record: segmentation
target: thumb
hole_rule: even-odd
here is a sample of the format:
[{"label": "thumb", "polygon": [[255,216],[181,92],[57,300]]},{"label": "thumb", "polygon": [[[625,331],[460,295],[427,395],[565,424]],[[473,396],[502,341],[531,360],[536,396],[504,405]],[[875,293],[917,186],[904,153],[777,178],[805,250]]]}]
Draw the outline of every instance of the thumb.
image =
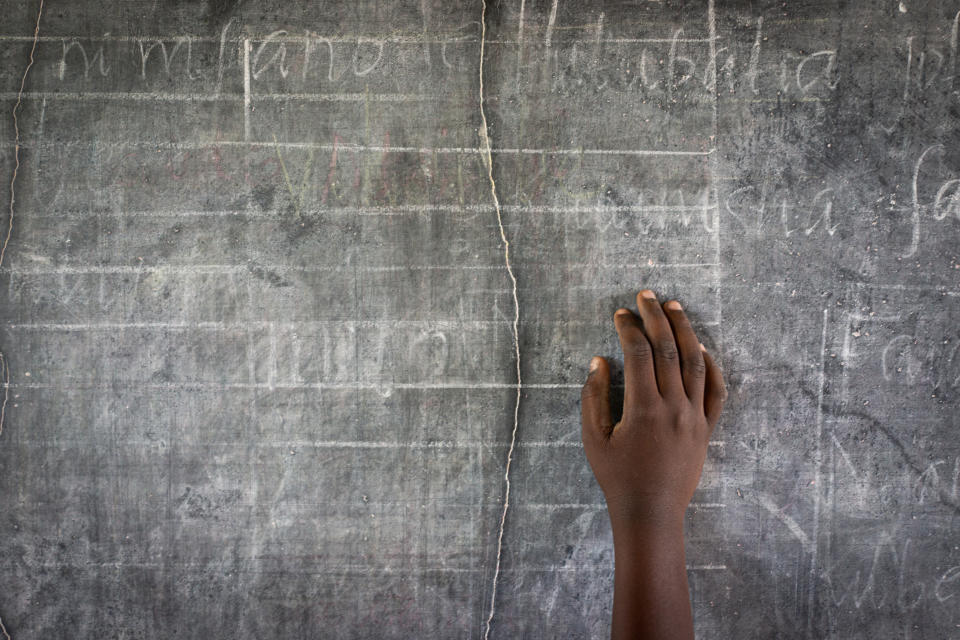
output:
[{"label": "thumb", "polygon": [[611,416],[609,395],[610,379],[610,370],[607,362],[603,357],[596,356],[591,359],[589,374],[581,392],[581,403],[583,438],[601,436],[605,438],[609,437],[613,427]]}]

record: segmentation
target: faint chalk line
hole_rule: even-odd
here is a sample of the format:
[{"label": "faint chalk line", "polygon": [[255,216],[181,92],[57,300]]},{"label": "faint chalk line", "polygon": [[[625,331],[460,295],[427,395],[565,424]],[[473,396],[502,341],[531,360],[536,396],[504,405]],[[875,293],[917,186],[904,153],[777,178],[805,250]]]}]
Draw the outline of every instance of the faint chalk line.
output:
[{"label": "faint chalk line", "polygon": [[[486,150],[476,147],[435,147],[367,145],[339,141],[336,145],[331,143],[304,141],[224,140],[208,141],[197,139],[176,141],[136,140],[112,140],[108,142],[114,148],[148,148],[154,150],[173,150],[206,149],[215,147],[268,148],[272,150],[278,146],[293,149],[310,149],[362,153],[481,154]],[[493,154],[564,156],[620,156],[653,157],[708,157],[715,153],[715,148],[695,150],[570,148],[492,148],[488,151]],[[88,147],[91,143],[87,140],[49,142],[46,147],[57,148]],[[0,147],[10,146],[0,142]]]},{"label": "faint chalk line", "polygon": [[517,77],[516,81],[517,91],[519,94],[520,89],[522,70],[524,39],[524,24],[525,0],[521,0],[519,15],[518,35],[517,40],[518,42],[517,47],[518,51],[517,56]]},{"label": "faint chalk line", "polygon": [[[278,441],[261,441],[256,444],[257,449],[281,449],[285,448],[363,450],[470,450],[507,448],[508,444],[494,441],[372,441],[286,439]],[[581,441],[524,441],[517,444],[517,448],[532,449],[550,449],[561,450],[582,449]],[[207,447],[221,448],[248,447],[246,442],[215,439],[195,443],[198,448]],[[718,509],[727,507],[725,503],[690,503],[689,507],[694,510],[701,509]],[[57,442],[64,446],[78,446],[83,444],[83,440],[61,439]],[[24,437],[21,441],[26,445],[45,443]],[[150,441],[126,440],[132,444],[136,442],[149,446]],[[709,446],[722,446],[724,442],[711,442]],[[604,503],[596,505],[596,509],[606,508]],[[575,503],[558,505],[573,508]],[[529,507],[521,504],[520,508]],[[589,506],[584,503],[583,508]],[[73,386],[70,391],[76,390]]]},{"label": "faint chalk line", "polygon": [[552,4],[545,35],[545,45],[548,50],[551,47],[552,35],[554,28],[557,15],[558,4],[558,0],[552,0]]},{"label": "faint chalk line", "polygon": [[[319,566],[309,572],[313,575],[340,575],[357,574],[368,577],[372,575],[391,575],[408,576],[437,573],[474,574],[485,570],[481,568],[432,565],[419,567],[379,565],[369,564],[338,564],[334,566]],[[521,574],[528,573],[589,573],[612,574],[613,567],[603,563],[590,565],[544,566],[521,566],[510,569],[511,573]],[[98,562],[98,568],[169,568],[171,565],[153,561],[125,561]],[[68,562],[46,561],[34,561],[31,565],[40,568],[61,568],[86,566]],[[727,569],[725,564],[709,564],[705,565],[685,565],[686,571],[714,571]],[[183,569],[208,568],[208,565],[195,562],[177,562],[174,566]],[[285,558],[297,558],[307,561],[315,561],[322,556],[310,555],[295,556],[284,555]],[[256,555],[257,559],[271,560],[280,556],[270,554]],[[237,568],[236,573],[256,572],[256,569]],[[292,507],[301,507],[305,503],[298,503]],[[312,510],[317,508],[313,505],[309,505]]]},{"label": "faint chalk line", "polygon": [[[105,274],[183,273],[190,274],[241,273],[249,270],[249,264],[166,264],[137,266],[127,265],[69,265],[49,267],[12,268],[0,268],[0,272],[21,275]],[[416,271],[478,271],[503,269],[502,265],[393,265],[358,267],[339,265],[296,265],[271,263],[260,265],[262,268],[284,273],[309,273],[342,272],[382,273]],[[551,263],[537,263],[535,267],[556,269],[562,266],[577,268],[585,267],[615,269],[638,268],[695,268],[716,266],[711,263],[645,263],[628,264],[592,263],[564,263],[563,265]],[[607,285],[598,285],[593,289],[602,288]]]},{"label": "faint chalk line", "polygon": [[[98,101],[159,102],[243,102],[245,109],[249,110],[252,102],[261,102],[295,100],[314,102],[404,102],[452,100],[460,97],[454,94],[433,95],[429,94],[398,94],[334,93],[262,93],[254,95],[251,93],[250,76],[244,69],[244,94],[222,93],[132,92],[114,91],[46,91],[24,92],[23,99],[43,99],[86,102]],[[12,92],[0,92],[0,99],[14,99],[17,95]],[[245,113],[245,121],[249,121],[249,113]]]},{"label": "faint chalk line", "polygon": [[244,91],[243,95],[244,113],[244,140],[247,141],[251,140],[251,80],[250,57],[251,44],[249,38],[243,41]]},{"label": "faint chalk line", "polygon": [[[81,209],[58,208],[54,214],[39,210],[30,213],[38,217],[102,217],[226,217],[249,218],[279,218],[286,214],[280,210],[224,209],[190,210],[156,209],[130,209],[103,211],[92,210],[88,207]],[[642,215],[648,213],[697,213],[717,209],[717,203],[709,203],[705,205],[661,205],[647,204],[625,205],[579,205],[563,206],[541,205],[502,205],[501,211],[520,214],[558,215],[581,213],[603,215],[618,213],[634,213]],[[376,206],[321,206],[315,210],[329,215],[350,216],[413,216],[438,213],[484,213],[496,210],[492,205],[448,203],[429,204]],[[651,260],[645,264],[660,266],[684,263],[656,263]],[[703,266],[716,266],[716,263],[699,263],[693,263]]]},{"label": "faint chalk line", "polygon": [[1,630],[5,639],[6,640],[11,640],[11,638],[3,624],[2,619],[0,619],[0,632]]},{"label": "faint chalk line", "polygon": [[[385,327],[396,328],[416,328],[440,330],[482,329],[509,324],[510,320],[471,320],[449,319],[427,320],[407,320],[392,318],[363,320],[299,320],[279,321],[264,319],[254,319],[238,321],[221,321],[171,322],[153,321],[131,322],[115,322],[111,321],[83,323],[45,322],[19,323],[6,323],[6,330],[82,332],[128,330],[187,331],[242,331],[250,329],[278,328],[291,329],[313,327],[380,329]],[[564,327],[579,326],[595,327],[596,323],[592,321],[564,320],[539,320],[535,326],[548,326],[559,325]],[[578,384],[571,387],[582,386]]]},{"label": "faint chalk line", "polygon": [[12,233],[15,201],[15,184],[20,165],[19,155],[20,145],[20,134],[17,113],[21,105],[26,79],[30,70],[34,63],[34,55],[39,35],[40,24],[43,8],[43,0],[40,0],[35,29],[34,37],[29,56],[29,61],[22,76],[20,88],[12,112],[14,130],[15,134],[14,147],[14,158],[15,162],[10,184],[10,195],[8,229],[0,251],[0,266],[2,266],[6,249]]},{"label": "faint chalk line", "polygon": [[822,444],[822,439],[824,419],[823,410],[823,402],[825,385],[826,339],[828,328],[829,310],[824,308],[820,352],[819,378],[818,387],[815,428],[814,475],[813,487],[814,491],[814,508],[812,528],[810,539],[810,564],[808,584],[807,637],[813,638],[814,607],[816,600],[816,584],[818,564],[818,552],[821,485],[821,468],[823,463]]},{"label": "faint chalk line", "polygon": [[[194,43],[220,43],[220,36],[178,33],[174,34],[110,35],[93,36],[87,35],[71,35],[41,36],[38,42],[51,42],[58,43],[74,41],[112,43],[125,42],[141,43],[160,41],[172,42],[187,41]],[[425,44],[468,44],[474,42],[470,36],[427,37],[421,33],[406,34],[392,33],[369,38],[372,42],[419,46]],[[704,44],[710,41],[710,37],[670,37],[628,38],[612,37],[602,39],[604,43],[662,44],[683,43]],[[356,45],[358,36],[328,33],[329,34],[312,34],[312,37],[335,44]],[[268,41],[286,44],[303,44],[305,38],[301,35],[293,35],[281,36],[270,33]],[[31,41],[31,37],[14,35],[0,35],[0,42],[10,42]],[[507,38],[486,40],[486,44],[509,45],[518,45],[518,40]],[[552,22],[547,24],[552,28],[555,21],[557,0],[553,0]],[[266,37],[249,37],[250,43],[262,43],[267,41]],[[588,41],[579,39],[570,39],[570,43],[583,43]],[[594,38],[588,42],[595,42]]]},{"label": "faint chalk line", "polygon": [[522,386],[521,369],[521,357],[519,341],[519,326],[520,314],[517,279],[510,260],[510,244],[505,231],[493,170],[491,147],[484,103],[484,86],[483,81],[486,32],[486,23],[487,1],[482,0],[480,49],[479,58],[479,106],[481,118],[481,137],[482,141],[481,154],[485,162],[501,240],[504,245],[504,264],[512,286],[512,295],[514,306],[514,315],[512,327],[516,368],[516,393],[510,443],[507,453],[504,475],[504,497],[497,539],[497,547],[494,570],[491,586],[490,606],[485,626],[484,640],[488,640],[495,611],[497,588],[501,567],[504,530],[509,505],[510,489],[510,470],[515,447],[519,423],[519,410]]},{"label": "faint chalk line", "polygon": [[766,510],[786,526],[789,531],[794,535],[806,551],[811,549],[811,539],[802,529],[798,523],[791,517],[784,512],[784,508],[779,507],[770,497],[764,494],[759,493],[754,496],[755,502]]},{"label": "faint chalk line", "polygon": [[[592,511],[603,511],[608,508],[606,502],[601,503],[529,503],[516,505],[520,508],[531,510],[536,510],[557,511],[566,509]],[[726,503],[704,503],[690,502],[687,508],[690,510],[709,509],[721,509],[726,507]]]},{"label": "faint chalk line", "polygon": [[[208,141],[197,139],[176,141],[136,140],[112,140],[108,142],[114,148],[146,148],[154,150],[173,150],[206,149],[215,147],[268,148],[272,150],[278,146],[293,149],[315,149],[325,151],[338,151],[356,153],[369,153],[473,154],[484,153],[484,149],[476,147],[435,147],[367,145],[342,142],[336,144],[319,142],[301,141],[228,140]],[[610,156],[663,157],[710,157],[717,149],[696,150],[569,148],[492,148],[488,151],[493,154],[529,155]],[[53,148],[87,147],[91,145],[90,140],[60,140],[44,145]],[[28,148],[39,148],[43,145],[22,145]],[[0,142],[0,149],[10,145]]]}]

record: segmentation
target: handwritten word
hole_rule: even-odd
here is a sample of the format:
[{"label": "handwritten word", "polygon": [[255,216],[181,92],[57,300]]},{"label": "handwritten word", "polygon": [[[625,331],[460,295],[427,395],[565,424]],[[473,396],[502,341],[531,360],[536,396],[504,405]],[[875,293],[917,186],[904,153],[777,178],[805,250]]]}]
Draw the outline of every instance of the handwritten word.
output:
[{"label": "handwritten word", "polygon": [[941,84],[947,89],[952,91],[956,89],[958,48],[958,30],[960,30],[960,11],[953,19],[946,53],[933,40],[928,44],[926,36],[919,41],[927,45],[923,48],[917,41],[918,37],[911,35],[906,38],[906,49],[903,95],[904,101],[921,96]]},{"label": "handwritten word", "polygon": [[[62,84],[81,79],[135,76],[149,87],[152,80],[175,79],[202,83],[214,94],[219,94],[231,76],[235,82],[248,68],[251,79],[273,85],[282,80],[288,90],[310,92],[330,86],[342,90],[348,80],[377,78],[398,91],[397,78],[408,76],[410,71],[434,70],[430,78],[456,78],[466,70],[476,44],[467,24],[462,35],[455,32],[435,42],[419,42],[388,36],[377,38],[360,35],[352,37],[326,36],[307,30],[298,35],[281,29],[259,37],[246,38],[232,18],[223,28],[218,41],[202,40],[186,35],[163,38],[136,38],[129,40],[92,41],[81,38],[63,38],[56,73]],[[243,56],[241,40],[250,40],[251,55]]]},{"label": "handwritten word", "polygon": [[[836,607],[852,606],[856,609],[870,608],[875,610],[891,606],[905,616],[916,609],[925,601],[943,605],[960,593],[960,566],[953,566],[939,571],[925,579],[910,578],[910,574],[915,574],[915,564],[911,559],[911,552],[914,542],[911,538],[904,539],[890,531],[881,531],[875,541],[867,570],[856,569],[851,577],[841,578],[840,573],[847,563],[838,563],[824,570],[824,579],[827,585],[830,600]],[[895,572],[896,580],[883,580],[889,571]],[[905,617],[904,624],[908,626],[909,622]]]},{"label": "handwritten word", "polygon": [[960,340],[950,343],[936,342],[912,335],[903,334],[895,337],[886,344],[881,352],[881,364],[884,380],[910,386],[922,383],[930,385],[934,389],[948,390],[960,388],[960,361],[957,357],[960,346]]},{"label": "handwritten word", "polygon": [[918,504],[924,504],[932,494],[936,503],[937,496],[943,491],[946,498],[955,502],[960,498],[960,457],[956,457],[953,462],[952,473],[947,467],[948,478],[942,478],[939,468],[950,463],[946,460],[936,460],[930,463],[917,479],[915,485],[915,493]]},{"label": "handwritten word", "polygon": [[921,176],[925,169],[928,157],[942,156],[945,150],[944,145],[938,144],[926,148],[920,155],[915,163],[912,177],[911,208],[911,242],[902,257],[911,257],[916,253],[920,244],[922,220],[927,214],[935,221],[941,221],[951,216],[960,222],[960,178],[951,178],[935,184],[936,188],[935,194],[921,194],[920,183]]},{"label": "handwritten word", "polygon": [[777,233],[786,238],[798,233],[804,236],[824,234],[828,237],[833,237],[841,224],[833,222],[833,208],[834,190],[829,188],[819,191],[807,203],[796,203],[789,196],[771,194],[767,184],[763,184],[760,188],[750,185],[735,190],[723,199],[723,208],[726,214],[743,228],[757,236],[770,233]]},{"label": "handwritten word", "polygon": [[586,86],[598,91],[607,88],[661,95],[669,99],[711,99],[714,91],[723,90],[731,94],[743,89],[752,95],[823,96],[835,91],[839,81],[836,49],[826,48],[812,52],[777,51],[774,58],[761,46],[763,22],[762,17],[756,21],[756,36],[749,58],[743,63],[728,46],[711,48],[706,41],[690,42],[682,29],[677,29],[666,42],[637,44],[625,42],[604,45],[614,51],[603,52],[593,43],[575,41],[565,46],[546,49],[540,61],[535,58],[529,63],[537,72],[528,74],[531,81],[548,82],[550,90],[562,92],[570,86]]}]

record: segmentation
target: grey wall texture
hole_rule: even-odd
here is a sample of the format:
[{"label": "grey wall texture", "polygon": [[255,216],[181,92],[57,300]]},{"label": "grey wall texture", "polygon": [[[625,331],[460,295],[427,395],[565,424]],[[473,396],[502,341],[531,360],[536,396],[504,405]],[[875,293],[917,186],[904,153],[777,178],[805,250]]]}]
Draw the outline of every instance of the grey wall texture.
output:
[{"label": "grey wall texture", "polygon": [[[61,638],[483,638],[490,610],[515,399],[521,400],[490,638],[603,638],[609,631],[613,561],[609,519],[579,443],[579,387],[593,353],[620,358],[611,314],[646,286],[685,303],[704,342],[719,355],[732,392],[687,519],[689,574],[698,638],[960,639],[960,83],[956,0],[639,1],[488,0],[395,0],[324,1],[46,0],[35,39],[39,0],[5,0],[0,8],[0,170],[15,217],[0,274],[0,346],[8,382],[0,447],[0,617],[14,640]],[[508,240],[520,320],[514,345],[514,296],[497,214]],[[487,178],[485,116],[494,184]]]}]

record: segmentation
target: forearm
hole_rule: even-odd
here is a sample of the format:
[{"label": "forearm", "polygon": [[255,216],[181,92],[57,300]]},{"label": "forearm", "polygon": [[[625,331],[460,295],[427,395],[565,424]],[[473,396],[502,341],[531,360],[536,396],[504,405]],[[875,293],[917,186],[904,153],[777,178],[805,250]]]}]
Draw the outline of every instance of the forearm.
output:
[{"label": "forearm", "polygon": [[642,525],[614,525],[615,569],[615,581],[613,615],[611,636],[613,640],[692,640],[694,636],[686,570],[682,518],[668,524]]},{"label": "forearm", "polygon": [[645,289],[636,296],[640,317],[624,307],[613,313],[624,356],[624,403],[621,421],[614,423],[609,399],[611,376],[609,363],[602,357],[591,358],[589,374],[581,395],[584,452],[606,498],[614,536],[615,568],[612,640],[694,640],[684,549],[684,516],[700,478],[712,431],[717,422],[726,394],[721,372],[696,336],[678,301],[669,301],[661,307],[653,292]]}]

